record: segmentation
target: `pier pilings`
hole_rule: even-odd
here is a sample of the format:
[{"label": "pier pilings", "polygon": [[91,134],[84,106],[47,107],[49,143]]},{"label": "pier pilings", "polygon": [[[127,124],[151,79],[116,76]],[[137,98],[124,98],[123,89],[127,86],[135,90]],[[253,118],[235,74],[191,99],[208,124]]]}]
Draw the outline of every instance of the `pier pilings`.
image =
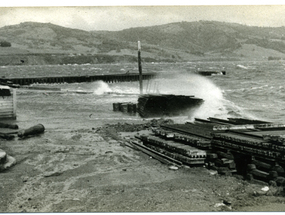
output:
[{"label": "pier pilings", "polygon": [[[56,83],[73,83],[88,82],[92,82],[101,80],[107,83],[126,82],[132,82],[139,81],[139,74],[135,73],[128,73],[126,74],[109,74],[95,75],[73,76],[59,76],[47,77],[49,76],[43,77],[22,77],[18,78],[14,77],[8,78],[0,78],[0,81],[3,83],[12,82],[13,84],[24,85],[28,85],[36,83],[43,83],[47,84]],[[153,73],[144,73],[142,77],[144,81],[145,80],[148,80],[153,78],[157,74]]]}]

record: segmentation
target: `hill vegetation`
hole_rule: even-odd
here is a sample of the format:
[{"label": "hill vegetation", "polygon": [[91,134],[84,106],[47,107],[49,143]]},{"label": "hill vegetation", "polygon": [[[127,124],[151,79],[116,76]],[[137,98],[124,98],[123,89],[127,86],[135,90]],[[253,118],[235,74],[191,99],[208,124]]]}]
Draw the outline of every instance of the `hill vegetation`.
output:
[{"label": "hill vegetation", "polygon": [[203,60],[276,60],[285,59],[285,27],[272,28],[268,27],[255,27],[237,24],[211,21],[199,21],[197,22],[181,22],[149,27],[143,27],[126,29],[121,31],[86,31],[68,28],[63,27],[49,23],[43,23],[27,22],[16,25],[7,26],[0,28],[0,65],[29,64],[34,64],[101,63],[130,62],[136,61],[137,51],[137,40],[141,41],[142,47],[142,57],[144,61],[155,62],[161,61],[172,62]]}]

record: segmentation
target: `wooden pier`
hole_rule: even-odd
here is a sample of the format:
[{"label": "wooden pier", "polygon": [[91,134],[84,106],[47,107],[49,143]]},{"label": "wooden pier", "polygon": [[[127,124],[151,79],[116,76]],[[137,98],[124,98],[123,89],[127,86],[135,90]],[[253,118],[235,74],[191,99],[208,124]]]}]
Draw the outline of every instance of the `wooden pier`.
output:
[{"label": "wooden pier", "polygon": [[[59,76],[47,77],[49,76],[43,77],[24,77],[18,78],[14,77],[10,78],[0,78],[0,82],[5,83],[11,83],[21,85],[28,85],[36,83],[43,83],[47,84],[56,83],[75,83],[86,82],[103,81],[107,83],[124,82],[135,82],[139,81],[139,74],[137,73],[125,73],[123,74],[108,74],[96,75],[74,76]],[[156,73],[145,73],[141,76],[143,80],[147,80],[151,79],[155,77]]]}]

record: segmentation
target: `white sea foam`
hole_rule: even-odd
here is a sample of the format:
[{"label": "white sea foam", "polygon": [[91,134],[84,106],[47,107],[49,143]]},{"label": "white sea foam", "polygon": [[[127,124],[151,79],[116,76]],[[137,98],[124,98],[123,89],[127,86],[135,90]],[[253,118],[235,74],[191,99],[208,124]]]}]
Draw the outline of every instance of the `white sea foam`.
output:
[{"label": "white sea foam", "polygon": [[156,80],[158,82],[159,88],[158,88],[160,93],[180,95],[194,95],[195,97],[202,98],[204,102],[199,109],[195,111],[194,116],[192,112],[192,117],[206,118],[217,115],[226,115],[227,111],[224,105],[225,100],[223,96],[223,90],[218,87],[209,79],[205,77],[195,74],[191,73],[187,74],[184,73],[182,74],[168,76],[168,78],[163,78]]},{"label": "white sea foam", "polygon": [[108,84],[102,81],[93,82],[97,85],[95,85],[94,94],[99,95],[101,95],[108,92],[112,92],[112,91]]}]

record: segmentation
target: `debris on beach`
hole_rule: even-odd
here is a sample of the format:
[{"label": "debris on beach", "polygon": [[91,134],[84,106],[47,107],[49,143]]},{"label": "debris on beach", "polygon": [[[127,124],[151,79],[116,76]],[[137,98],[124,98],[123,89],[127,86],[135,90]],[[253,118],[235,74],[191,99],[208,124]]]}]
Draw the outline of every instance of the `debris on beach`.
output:
[{"label": "debris on beach", "polygon": [[27,137],[33,135],[37,135],[43,133],[44,133],[45,129],[45,128],[42,124],[38,124],[36,125],[31,127],[27,129],[19,131],[18,133],[18,137],[22,138]]},{"label": "debris on beach", "polygon": [[10,156],[4,151],[0,149],[0,172],[5,170],[16,164],[16,159],[14,157]]},{"label": "debris on beach", "polygon": [[10,124],[1,122],[0,124],[0,128],[5,128],[14,129],[18,129],[19,128],[17,124]]},{"label": "debris on beach", "polygon": [[[118,123],[114,125],[107,125],[102,128],[100,132],[108,132],[109,137],[113,135],[125,141],[125,145],[129,145],[170,166],[203,166],[210,170],[209,174],[214,175],[218,174],[227,176],[238,175],[249,181],[265,182],[266,185],[275,184],[279,187],[285,187],[284,154],[279,152],[285,150],[284,141],[281,137],[285,129],[284,125],[278,125],[268,122],[238,118],[230,118],[226,120],[215,118],[208,118],[208,120],[204,120],[196,118],[194,123],[176,124],[171,120],[161,119],[154,119],[150,121],[145,120],[140,124]],[[268,188],[266,186],[262,192],[266,193]],[[278,133],[277,137],[268,134]],[[263,139],[266,135],[266,140]]]},{"label": "debris on beach", "polygon": [[[0,128],[4,128],[5,130],[1,130],[0,133],[0,138],[8,140],[10,140],[14,139],[16,135],[20,138],[25,138],[29,136],[39,135],[40,134],[44,133],[45,129],[45,128],[42,124],[38,124],[27,129],[19,130],[18,127],[19,129],[18,125],[2,123],[0,123]],[[7,131],[6,129],[14,129],[14,131]]]}]

